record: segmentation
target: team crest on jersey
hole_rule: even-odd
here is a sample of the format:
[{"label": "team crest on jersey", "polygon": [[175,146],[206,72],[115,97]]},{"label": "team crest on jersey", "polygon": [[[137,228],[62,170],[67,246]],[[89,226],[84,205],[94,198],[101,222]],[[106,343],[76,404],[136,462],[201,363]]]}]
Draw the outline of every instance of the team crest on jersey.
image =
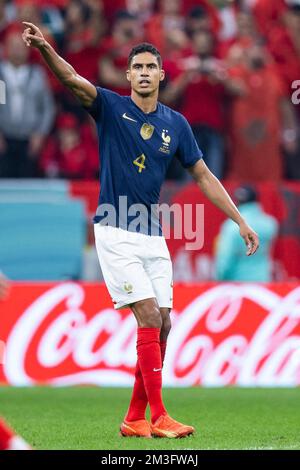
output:
[{"label": "team crest on jersey", "polygon": [[170,151],[169,146],[171,141],[171,137],[168,134],[168,130],[164,129],[163,130],[161,136],[163,141],[161,146],[159,150],[160,151],[166,154],[170,154]]},{"label": "team crest on jersey", "polygon": [[141,128],[140,130],[140,134],[144,140],[147,140],[151,138],[153,134],[155,127],[147,123],[144,123]]}]

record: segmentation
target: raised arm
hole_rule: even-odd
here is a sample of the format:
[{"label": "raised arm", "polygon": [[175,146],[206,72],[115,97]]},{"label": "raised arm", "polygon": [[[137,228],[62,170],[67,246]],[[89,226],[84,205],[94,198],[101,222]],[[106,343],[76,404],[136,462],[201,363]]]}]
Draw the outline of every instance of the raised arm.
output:
[{"label": "raised arm", "polygon": [[95,86],[77,73],[71,65],[66,62],[63,58],[59,56],[53,48],[45,39],[39,28],[33,24],[28,22],[22,22],[26,27],[22,35],[23,40],[28,47],[34,47],[38,49],[43,57],[48,66],[61,83],[67,87],[80,102],[83,106],[90,107],[97,95],[97,92]]},{"label": "raised arm", "polygon": [[244,240],[247,247],[247,256],[251,255],[255,253],[259,246],[259,241],[258,236],[254,230],[249,226],[240,213],[227,192],[221,183],[211,172],[206,165],[203,160],[199,160],[196,164],[189,169],[190,172],[196,181],[202,192],[207,196],[210,201],[218,207],[239,226],[240,234]]}]

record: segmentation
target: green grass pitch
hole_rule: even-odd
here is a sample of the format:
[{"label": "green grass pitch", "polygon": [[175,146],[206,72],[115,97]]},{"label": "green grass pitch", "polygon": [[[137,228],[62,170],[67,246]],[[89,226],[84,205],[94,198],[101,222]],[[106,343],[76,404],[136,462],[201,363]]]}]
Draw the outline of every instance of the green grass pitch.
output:
[{"label": "green grass pitch", "polygon": [[300,389],[261,389],[219,388],[213,389],[196,388],[164,389],[164,400],[169,412],[175,419],[196,426],[196,435],[181,439],[157,439],[123,438],[119,436],[119,426],[129,403],[131,390],[127,388],[102,388],[92,387],[50,388],[46,387],[24,388],[0,387],[0,414],[37,449],[91,449],[114,450],[160,449],[164,450],[187,449],[300,449]]}]

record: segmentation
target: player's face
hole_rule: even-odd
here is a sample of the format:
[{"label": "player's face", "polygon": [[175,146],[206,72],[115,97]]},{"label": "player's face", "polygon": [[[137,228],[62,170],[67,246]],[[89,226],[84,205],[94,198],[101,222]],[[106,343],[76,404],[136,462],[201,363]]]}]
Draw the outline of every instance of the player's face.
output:
[{"label": "player's face", "polygon": [[127,79],[131,84],[132,89],[138,94],[144,96],[149,96],[157,92],[159,87],[159,83],[163,80],[165,75],[163,70],[159,66],[157,59],[154,55],[148,52],[140,53],[133,57],[130,68],[127,72]]}]

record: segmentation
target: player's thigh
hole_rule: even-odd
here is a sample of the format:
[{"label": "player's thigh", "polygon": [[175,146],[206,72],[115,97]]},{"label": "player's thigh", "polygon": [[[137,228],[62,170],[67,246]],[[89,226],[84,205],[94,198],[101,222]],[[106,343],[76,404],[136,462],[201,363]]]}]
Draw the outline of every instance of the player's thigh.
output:
[{"label": "player's thigh", "polygon": [[132,239],[131,235],[119,229],[108,227],[95,226],[95,242],[99,261],[104,279],[109,292],[115,307],[116,308],[123,308],[134,302],[148,298],[154,298],[155,294],[150,280],[145,270],[142,262],[135,254],[136,248],[135,243]]},{"label": "player's thigh", "polygon": [[156,254],[150,258],[145,264],[145,269],[151,282],[158,304],[160,308],[167,308],[171,309],[173,305],[173,274],[171,258],[164,238],[162,237],[154,237],[158,240],[155,240],[152,247],[152,252]]}]

